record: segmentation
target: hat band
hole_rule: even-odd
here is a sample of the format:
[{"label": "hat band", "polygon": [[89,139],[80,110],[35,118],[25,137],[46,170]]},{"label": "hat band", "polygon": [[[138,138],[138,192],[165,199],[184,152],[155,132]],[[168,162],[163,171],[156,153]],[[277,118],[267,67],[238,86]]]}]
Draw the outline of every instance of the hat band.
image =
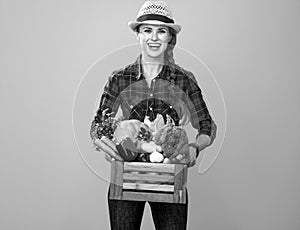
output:
[{"label": "hat band", "polygon": [[137,18],[138,23],[139,22],[142,22],[148,20],[156,20],[166,23],[174,23],[174,20],[171,19],[165,16],[156,14],[147,14],[143,15]]}]

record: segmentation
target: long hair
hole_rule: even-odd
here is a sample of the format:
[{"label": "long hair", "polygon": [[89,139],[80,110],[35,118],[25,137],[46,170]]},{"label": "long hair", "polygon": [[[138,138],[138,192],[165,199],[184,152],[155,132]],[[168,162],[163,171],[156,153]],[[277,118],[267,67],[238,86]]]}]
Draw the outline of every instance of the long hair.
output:
[{"label": "long hair", "polygon": [[[172,81],[170,87],[169,87],[172,100],[174,104],[174,107],[180,118],[181,119],[179,124],[182,125],[186,125],[189,123],[191,116],[190,112],[188,108],[182,99],[176,97],[176,91],[179,88],[175,86],[175,81]],[[177,40],[177,36],[175,32],[172,28],[169,28],[169,31],[172,37],[164,54],[165,64],[165,65],[169,65],[170,68],[176,68],[175,64],[174,53],[173,51],[175,47]],[[173,79],[172,76],[171,79]]]},{"label": "long hair", "polygon": [[177,40],[177,36],[175,32],[172,28],[169,28],[169,32],[172,37],[169,43],[168,44],[167,50],[166,48],[164,55],[165,63],[166,65],[171,64],[171,66],[174,66],[175,64],[174,56],[173,51],[175,47]]}]

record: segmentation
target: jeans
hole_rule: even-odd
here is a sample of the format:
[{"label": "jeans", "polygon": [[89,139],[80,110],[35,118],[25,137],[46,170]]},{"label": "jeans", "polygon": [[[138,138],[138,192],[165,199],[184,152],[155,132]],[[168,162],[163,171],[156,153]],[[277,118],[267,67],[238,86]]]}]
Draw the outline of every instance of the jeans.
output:
[{"label": "jeans", "polygon": [[[145,205],[146,201],[136,201],[114,200],[108,198],[108,203],[110,220],[111,230],[140,230],[141,223],[143,215]],[[188,200],[187,200],[186,204],[169,203],[157,202],[149,202],[151,210],[152,216],[156,230],[186,230],[187,223],[188,205]]]}]

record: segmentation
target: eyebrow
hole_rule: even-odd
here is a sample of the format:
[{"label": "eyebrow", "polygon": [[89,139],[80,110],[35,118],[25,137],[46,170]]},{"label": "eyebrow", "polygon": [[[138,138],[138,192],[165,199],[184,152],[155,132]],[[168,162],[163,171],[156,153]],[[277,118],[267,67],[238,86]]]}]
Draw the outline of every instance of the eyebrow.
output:
[{"label": "eyebrow", "polygon": [[[146,29],[151,29],[154,27],[146,25],[145,25],[141,28],[143,29],[148,28]],[[168,30],[168,28],[163,26],[161,27],[155,27],[159,30],[160,29]]]}]

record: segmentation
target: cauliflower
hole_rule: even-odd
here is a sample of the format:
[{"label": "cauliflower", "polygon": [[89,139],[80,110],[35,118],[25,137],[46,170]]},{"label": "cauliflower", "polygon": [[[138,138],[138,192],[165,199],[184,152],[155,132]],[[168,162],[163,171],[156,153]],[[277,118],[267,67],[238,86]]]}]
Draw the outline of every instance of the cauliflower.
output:
[{"label": "cauliflower", "polygon": [[172,124],[173,123],[169,123],[164,126],[158,130],[156,132],[153,138],[154,142],[158,145],[162,147],[162,151],[165,158],[164,163],[169,163],[169,159],[174,159],[173,161],[177,163],[187,163],[189,159],[189,152],[188,137],[184,129],[181,128]]}]

